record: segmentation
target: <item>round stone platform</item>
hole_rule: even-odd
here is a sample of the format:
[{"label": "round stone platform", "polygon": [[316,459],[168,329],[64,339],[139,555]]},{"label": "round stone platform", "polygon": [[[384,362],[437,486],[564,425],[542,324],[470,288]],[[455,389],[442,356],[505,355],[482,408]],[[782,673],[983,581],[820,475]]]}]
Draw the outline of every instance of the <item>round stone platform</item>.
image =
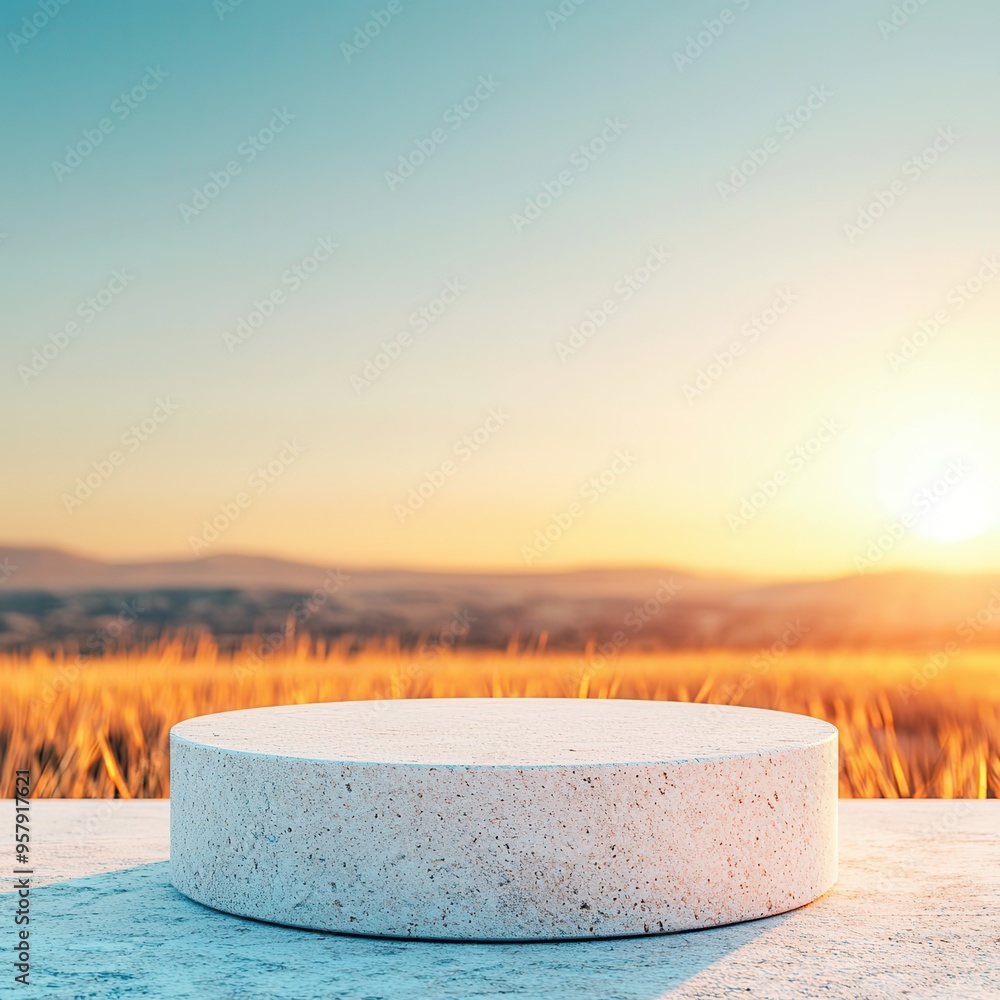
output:
[{"label": "round stone platform", "polygon": [[797,908],[827,891],[836,881],[837,731],[814,718],[758,709],[672,702],[570,699],[421,699],[284,706],[207,715],[178,724],[171,732],[171,856],[173,884],[190,898],[230,913],[304,928],[378,936],[478,941],[592,938],[679,931],[752,919]]}]

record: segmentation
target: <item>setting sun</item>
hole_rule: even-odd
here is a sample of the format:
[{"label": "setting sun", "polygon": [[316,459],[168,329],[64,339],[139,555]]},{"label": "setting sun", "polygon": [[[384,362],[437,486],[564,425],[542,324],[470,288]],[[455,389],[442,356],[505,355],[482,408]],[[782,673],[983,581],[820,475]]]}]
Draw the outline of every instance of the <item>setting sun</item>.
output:
[{"label": "setting sun", "polygon": [[998,483],[995,436],[984,423],[947,416],[927,419],[909,426],[889,440],[879,457],[878,496],[886,511],[900,515],[911,514],[915,533],[927,539],[941,543],[961,541],[977,537],[996,527],[1000,516],[1000,487]]}]

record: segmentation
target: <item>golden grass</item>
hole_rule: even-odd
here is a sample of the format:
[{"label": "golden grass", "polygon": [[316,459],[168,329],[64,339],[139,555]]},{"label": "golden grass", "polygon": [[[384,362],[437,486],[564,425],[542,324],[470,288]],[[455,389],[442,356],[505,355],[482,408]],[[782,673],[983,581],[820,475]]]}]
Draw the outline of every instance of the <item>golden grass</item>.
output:
[{"label": "golden grass", "polygon": [[262,658],[249,644],[233,655],[221,655],[210,640],[176,637],[152,646],[87,660],[68,650],[56,655],[0,656],[0,767],[4,795],[12,795],[14,769],[31,768],[34,795],[45,797],[159,797],[169,795],[168,735],[171,725],[190,716],[245,707],[318,701],[443,696],[553,696],[660,699],[741,704],[806,713],[835,723],[841,735],[840,793],[844,797],[996,797],[1000,792],[1000,659],[999,652],[967,651],[927,681],[914,683],[928,658],[912,653],[791,651],[771,660],[732,650],[643,654],[626,651],[607,660],[590,649],[581,654],[546,652],[543,647],[492,652],[423,647],[407,651],[392,642],[371,643],[354,653],[349,640],[329,646],[291,638]]}]

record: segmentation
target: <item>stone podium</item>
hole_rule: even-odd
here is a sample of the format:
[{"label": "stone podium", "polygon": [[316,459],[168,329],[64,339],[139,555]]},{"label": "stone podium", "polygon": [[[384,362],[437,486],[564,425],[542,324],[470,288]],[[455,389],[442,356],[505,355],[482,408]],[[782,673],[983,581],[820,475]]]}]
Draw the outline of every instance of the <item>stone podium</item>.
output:
[{"label": "stone podium", "polygon": [[681,931],[759,918],[802,906],[827,891],[837,878],[837,732],[833,726],[811,717],[740,707],[648,701],[567,699],[419,699],[296,705],[229,712],[182,721],[171,732],[171,860],[174,885],[192,899],[229,913],[302,928],[384,937],[489,941],[583,939]]}]

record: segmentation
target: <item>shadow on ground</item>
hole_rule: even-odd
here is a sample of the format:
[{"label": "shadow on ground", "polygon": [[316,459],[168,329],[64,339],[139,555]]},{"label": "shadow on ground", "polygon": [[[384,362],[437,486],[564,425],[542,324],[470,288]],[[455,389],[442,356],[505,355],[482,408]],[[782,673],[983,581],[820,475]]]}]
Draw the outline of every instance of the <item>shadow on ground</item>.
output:
[{"label": "shadow on ground", "polygon": [[332,935],[263,924],[219,913],[188,900],[171,886],[167,861],[67,881],[35,890],[32,895],[32,987],[23,994],[48,997],[279,998],[356,998],[368,1000],[416,997],[438,1000],[504,996],[539,998],[597,997],[618,1000],[653,1000],[776,926],[782,917],[688,933],[607,941],[533,944],[456,944],[388,941]]}]

